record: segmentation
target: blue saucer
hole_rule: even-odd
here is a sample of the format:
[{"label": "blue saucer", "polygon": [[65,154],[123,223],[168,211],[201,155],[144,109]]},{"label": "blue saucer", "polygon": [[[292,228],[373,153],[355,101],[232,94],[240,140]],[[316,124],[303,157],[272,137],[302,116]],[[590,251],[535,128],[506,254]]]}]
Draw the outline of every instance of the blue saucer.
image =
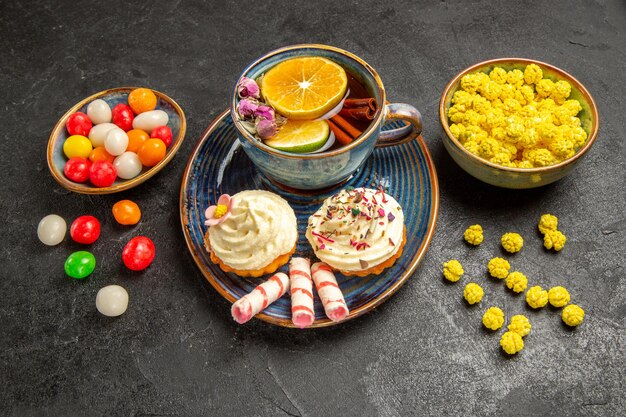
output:
[{"label": "blue saucer", "polygon": [[[257,170],[241,148],[230,113],[226,110],[207,129],[190,158],[183,178],[180,200],[180,211],[183,230],[187,244],[196,263],[204,275],[216,290],[232,303],[251,291],[266,278],[243,278],[231,273],[226,273],[213,263],[204,247],[203,237],[207,230],[204,224],[204,212],[208,206],[215,203],[221,194],[234,194],[243,190],[259,189],[271,191],[280,195],[289,202],[297,216],[299,236],[295,255],[315,258],[305,234],[308,217],[315,212],[327,197],[346,186],[376,188],[380,185],[401,204],[404,210],[407,239],[402,255],[393,266],[384,270],[381,274],[364,277],[347,277],[337,273],[337,280],[344,294],[350,312],[348,319],[354,318],[376,307],[399,289],[414,272],[425,253],[434,232],[439,202],[438,182],[433,162],[421,137],[404,145],[376,149],[362,167],[345,183],[331,189],[302,193],[286,189],[270,181]],[[291,305],[289,296],[285,295],[255,317],[274,324],[291,327]],[[315,295],[315,320],[313,328],[336,324],[326,318],[321,302]],[[279,269],[288,273],[288,265]],[[388,128],[397,126],[390,124]]]}]

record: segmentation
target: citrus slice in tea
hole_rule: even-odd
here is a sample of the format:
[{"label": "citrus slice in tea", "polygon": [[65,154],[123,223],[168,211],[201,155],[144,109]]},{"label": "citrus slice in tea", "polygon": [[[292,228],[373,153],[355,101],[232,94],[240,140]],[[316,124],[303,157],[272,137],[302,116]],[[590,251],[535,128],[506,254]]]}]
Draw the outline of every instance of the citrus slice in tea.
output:
[{"label": "citrus slice in tea", "polygon": [[268,146],[282,151],[294,153],[304,153],[313,152],[319,149],[329,140],[330,130],[328,123],[324,120],[310,121],[312,120],[295,120],[289,119],[276,134],[263,142]]},{"label": "citrus slice in tea", "polygon": [[330,60],[319,57],[300,57],[284,61],[271,68],[264,76],[261,83],[261,91],[266,102],[273,107],[277,112],[290,119],[302,120],[319,118],[337,106],[344,96],[347,90],[348,81],[346,73],[342,67]]}]

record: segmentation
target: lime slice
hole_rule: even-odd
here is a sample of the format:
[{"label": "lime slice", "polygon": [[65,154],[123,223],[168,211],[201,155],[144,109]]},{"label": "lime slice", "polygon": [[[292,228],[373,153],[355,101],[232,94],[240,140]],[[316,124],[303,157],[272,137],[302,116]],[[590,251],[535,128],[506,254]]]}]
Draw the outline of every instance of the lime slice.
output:
[{"label": "lime slice", "polygon": [[324,120],[310,121],[291,120],[290,118],[285,124],[275,135],[265,141],[265,144],[271,147],[282,151],[294,153],[304,153],[313,152],[321,148],[328,140],[330,131],[328,123]]}]

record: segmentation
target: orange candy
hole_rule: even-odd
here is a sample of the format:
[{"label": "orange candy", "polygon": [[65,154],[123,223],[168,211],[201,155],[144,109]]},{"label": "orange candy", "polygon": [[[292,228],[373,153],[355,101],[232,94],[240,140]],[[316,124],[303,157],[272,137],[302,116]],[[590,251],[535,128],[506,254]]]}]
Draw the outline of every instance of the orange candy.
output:
[{"label": "orange candy", "polygon": [[102,160],[104,161],[108,161],[113,164],[115,158],[113,155],[109,154],[103,146],[99,146],[99,147],[94,148],[90,153],[88,157],[91,162],[94,162]]},{"label": "orange candy", "polygon": [[165,158],[166,151],[166,147],[163,141],[159,139],[152,138],[145,141],[141,147],[138,152],[138,156],[141,162],[144,166],[151,167],[155,165]]},{"label": "orange candy", "polygon": [[138,223],[141,217],[141,211],[138,205],[134,202],[130,200],[122,200],[117,202],[113,206],[112,211],[115,219],[119,224],[124,225],[134,225]]},{"label": "orange candy", "polygon": [[155,110],[157,103],[157,98],[155,94],[149,89],[145,88],[139,88],[132,91],[131,92],[128,97],[128,103],[131,108],[135,114],[139,114],[148,111]]},{"label": "orange candy", "polygon": [[146,132],[140,129],[133,129],[127,132],[129,140],[128,145],[126,151],[133,152],[137,153],[145,141],[150,138],[150,135]]}]

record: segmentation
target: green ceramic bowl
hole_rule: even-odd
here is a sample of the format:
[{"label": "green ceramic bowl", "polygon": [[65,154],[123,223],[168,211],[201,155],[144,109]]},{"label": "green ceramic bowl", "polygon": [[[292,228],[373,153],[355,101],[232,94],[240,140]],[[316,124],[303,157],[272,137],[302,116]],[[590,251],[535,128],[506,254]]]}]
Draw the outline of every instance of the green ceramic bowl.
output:
[{"label": "green ceramic bowl", "polygon": [[[480,180],[489,184],[505,188],[522,189],[539,187],[556,181],[567,175],[582,158],[595,142],[599,125],[599,119],[596,105],[592,97],[585,87],[574,77],[561,69],[545,63],[529,59],[517,58],[501,58],[482,62],[474,65],[462,71],[451,80],[444,90],[440,102],[440,120],[446,135],[442,136],[444,145],[451,156],[459,166],[471,175]],[[498,66],[508,71],[515,69],[524,70],[526,66],[533,63],[542,68],[544,77],[554,81],[565,80],[571,84],[572,88],[570,98],[578,100],[582,106],[582,110],[578,116],[581,120],[581,126],[587,133],[588,139],[585,145],[579,149],[574,156],[557,164],[539,168],[515,168],[498,165],[469,152],[451,133],[447,114],[453,95],[460,87],[461,78],[468,73],[484,72],[489,73],[494,67]]]}]

